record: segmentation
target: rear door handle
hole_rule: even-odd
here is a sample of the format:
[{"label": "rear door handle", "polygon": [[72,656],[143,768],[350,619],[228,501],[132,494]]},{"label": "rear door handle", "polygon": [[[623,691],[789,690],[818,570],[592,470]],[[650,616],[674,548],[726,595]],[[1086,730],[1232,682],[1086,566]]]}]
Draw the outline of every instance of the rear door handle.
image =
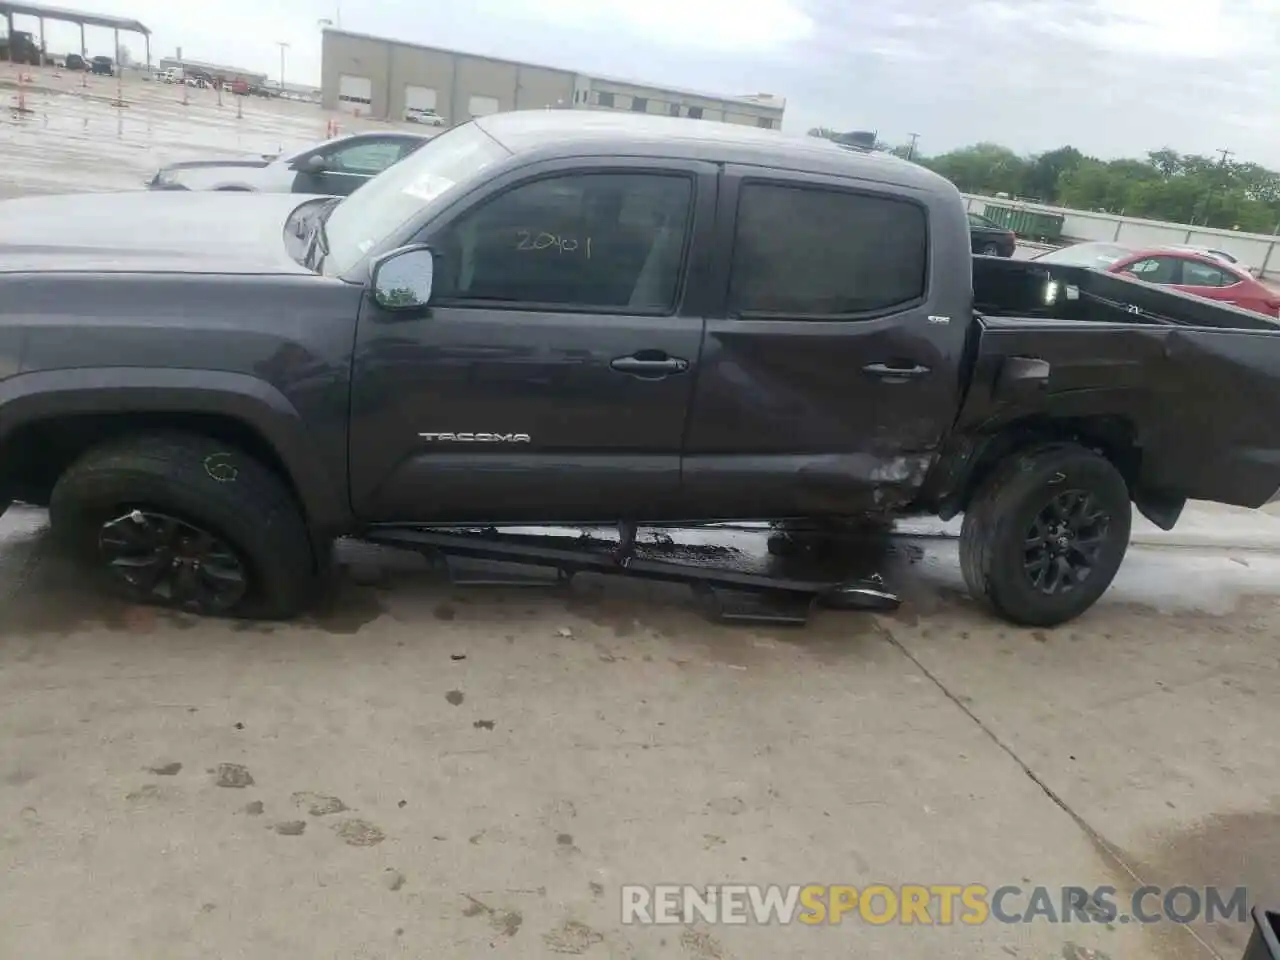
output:
[{"label": "rear door handle", "polygon": [[610,365],[612,370],[642,379],[660,379],[670,375],[682,373],[688,370],[688,361],[680,358],[640,356],[636,355],[614,359]]},{"label": "rear door handle", "polygon": [[931,372],[929,367],[921,365],[895,365],[883,363],[873,363],[865,365],[862,369],[865,374],[890,382],[902,382],[912,379],[923,377]]}]

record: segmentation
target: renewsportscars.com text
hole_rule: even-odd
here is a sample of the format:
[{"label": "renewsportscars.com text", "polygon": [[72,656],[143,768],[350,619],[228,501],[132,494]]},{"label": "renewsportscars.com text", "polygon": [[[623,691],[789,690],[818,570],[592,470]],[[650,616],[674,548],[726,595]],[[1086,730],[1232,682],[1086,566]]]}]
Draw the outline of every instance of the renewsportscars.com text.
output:
[{"label": "renewsportscars.com text", "polygon": [[1247,919],[1247,889],[1179,886],[1164,888],[1144,885],[1125,897],[1114,887],[1026,887],[1007,885],[991,888],[982,884],[872,885],[861,888],[847,885],[724,885],[703,887],[675,884],[649,886],[625,884],[622,888],[622,922],[626,924],[691,924],[698,920],[714,924],[836,924],[854,922],[876,925],[953,925],[1059,923],[1146,924],[1169,922],[1184,924],[1194,921],[1245,923]]}]

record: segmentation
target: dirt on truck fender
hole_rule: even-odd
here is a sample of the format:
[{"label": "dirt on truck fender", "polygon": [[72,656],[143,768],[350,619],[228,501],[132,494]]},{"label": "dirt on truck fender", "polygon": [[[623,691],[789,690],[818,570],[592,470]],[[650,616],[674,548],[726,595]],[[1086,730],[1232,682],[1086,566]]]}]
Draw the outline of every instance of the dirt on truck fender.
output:
[{"label": "dirt on truck fender", "polygon": [[[779,533],[880,527],[904,514],[964,515],[961,550],[967,588],[1005,619],[1050,626],[1082,614],[1108,589],[1128,546],[1131,503],[1161,527],[1172,527],[1188,497],[1259,507],[1280,489],[1280,334],[1264,317],[1082,268],[972,256],[965,203],[952,184],[913,163],[811,139],[688,119],[531,110],[484,117],[445,131],[347,197],[178,190],[13,200],[0,204],[0,497],[49,506],[55,530],[79,547],[89,565],[135,599],[213,615],[291,617],[306,608],[335,537],[373,535],[449,545],[433,527],[622,522],[616,569],[671,579],[680,575],[633,554],[636,523],[780,520]],[[65,222],[131,223],[131,231],[64,231]]]}]

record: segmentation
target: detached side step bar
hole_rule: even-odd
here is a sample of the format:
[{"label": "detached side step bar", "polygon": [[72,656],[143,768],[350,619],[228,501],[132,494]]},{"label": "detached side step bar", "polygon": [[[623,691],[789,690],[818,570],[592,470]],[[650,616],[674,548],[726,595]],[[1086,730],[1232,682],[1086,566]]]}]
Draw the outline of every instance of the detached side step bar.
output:
[{"label": "detached side step bar", "polygon": [[[900,599],[876,580],[830,580],[786,577],[719,566],[646,557],[635,554],[635,524],[621,524],[621,541],[612,551],[563,545],[564,537],[501,533],[490,530],[466,531],[424,528],[371,528],[362,539],[380,545],[461,558],[552,568],[559,574],[552,578],[469,577],[457,581],[474,584],[553,585],[585,572],[688,584],[704,596],[710,594],[717,602],[719,618],[732,622],[804,625],[814,602],[843,609],[890,610],[898,608]],[[729,592],[753,595],[753,602],[733,604],[723,594]]]}]

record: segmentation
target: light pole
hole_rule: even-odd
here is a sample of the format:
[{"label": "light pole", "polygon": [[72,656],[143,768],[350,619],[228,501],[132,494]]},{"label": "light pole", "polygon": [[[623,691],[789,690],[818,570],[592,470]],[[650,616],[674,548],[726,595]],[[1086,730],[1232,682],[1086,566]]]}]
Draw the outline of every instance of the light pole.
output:
[{"label": "light pole", "polygon": [[280,90],[283,95],[284,90],[285,74],[285,63],[286,51],[290,45],[288,42],[276,41],[280,49]]}]

